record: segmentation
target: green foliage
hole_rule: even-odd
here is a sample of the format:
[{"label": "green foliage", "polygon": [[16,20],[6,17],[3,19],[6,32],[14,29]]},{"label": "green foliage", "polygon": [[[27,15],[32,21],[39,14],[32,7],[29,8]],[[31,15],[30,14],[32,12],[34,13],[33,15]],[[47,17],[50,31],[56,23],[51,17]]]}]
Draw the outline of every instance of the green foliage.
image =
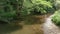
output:
[{"label": "green foliage", "polygon": [[1,5],[0,9],[1,7],[0,12],[0,21],[9,22],[11,21],[9,20],[13,20],[13,19],[16,15],[16,10],[13,10],[13,6],[11,5],[9,0],[8,1],[6,0],[0,0],[1,1],[0,4],[1,2],[0,6]]},{"label": "green foliage", "polygon": [[45,7],[52,7],[52,3],[42,0],[33,0],[32,2],[37,5],[43,5]]},{"label": "green foliage", "polygon": [[[49,10],[53,8],[53,3],[50,2],[52,1],[42,0],[5,0],[7,1],[3,0],[4,1],[0,0],[1,2],[0,3],[3,3],[1,4],[0,5],[2,6],[0,10],[0,19],[1,19],[5,20],[6,19],[7,20],[8,19],[9,21],[11,17],[13,20],[15,16],[15,18],[22,16],[31,15],[40,13],[38,14],[44,14],[48,12]],[[5,18],[5,19],[4,19],[4,18]]]},{"label": "green foliage", "polygon": [[[43,13],[47,13],[49,10],[50,9],[54,8],[53,7],[52,4],[54,4],[49,1],[43,0],[29,0],[31,1],[27,0],[24,0],[23,7],[23,12],[25,12],[25,14],[31,14],[35,13],[36,14],[35,12],[39,13],[39,12],[43,14]],[[34,10],[35,9],[37,10]]]},{"label": "green foliage", "polygon": [[52,20],[56,25],[60,25],[60,10],[56,11],[53,17],[52,16]]}]

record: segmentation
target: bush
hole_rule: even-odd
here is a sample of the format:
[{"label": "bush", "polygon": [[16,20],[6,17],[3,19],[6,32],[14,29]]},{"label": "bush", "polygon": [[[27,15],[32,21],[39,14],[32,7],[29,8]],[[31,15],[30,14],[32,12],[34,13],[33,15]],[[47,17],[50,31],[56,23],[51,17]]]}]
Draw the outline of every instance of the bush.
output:
[{"label": "bush", "polygon": [[[19,1],[13,0],[5,0],[7,1],[2,2],[4,1],[1,1],[2,4],[0,5],[2,6],[0,10],[0,20],[5,21],[5,20],[8,21],[13,21],[14,18],[18,19],[17,18],[19,19],[20,17],[20,20],[26,16],[27,15],[31,15],[35,14],[36,16],[36,14],[40,15],[41,13],[44,14],[48,12],[48,11],[52,12],[49,10],[53,8],[53,3],[49,2],[51,1],[41,0],[17,0]],[[18,9],[18,7],[19,7],[19,8]],[[53,11],[53,10],[52,9],[52,11]],[[22,17],[22,18],[21,19],[21,17]]]},{"label": "bush", "polygon": [[60,25],[60,10],[56,11],[53,17],[52,16],[52,20],[56,25]]},{"label": "bush", "polygon": [[23,10],[22,8],[23,12],[21,12],[25,15],[26,14],[36,14],[34,15],[38,14],[41,15],[39,14],[44,14],[48,12],[48,11],[52,12],[51,11],[53,7],[53,5],[51,4],[54,4],[49,1],[43,0],[34,0],[28,1],[30,0],[25,0],[23,4]]}]

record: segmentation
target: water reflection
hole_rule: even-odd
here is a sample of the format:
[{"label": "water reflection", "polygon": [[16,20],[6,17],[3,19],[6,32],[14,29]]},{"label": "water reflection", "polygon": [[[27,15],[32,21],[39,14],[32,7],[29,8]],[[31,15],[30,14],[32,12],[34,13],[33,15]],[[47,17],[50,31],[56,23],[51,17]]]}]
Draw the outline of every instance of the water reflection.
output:
[{"label": "water reflection", "polygon": [[12,26],[5,24],[0,24],[0,34],[9,34],[14,31],[21,29],[21,27],[19,26]]}]

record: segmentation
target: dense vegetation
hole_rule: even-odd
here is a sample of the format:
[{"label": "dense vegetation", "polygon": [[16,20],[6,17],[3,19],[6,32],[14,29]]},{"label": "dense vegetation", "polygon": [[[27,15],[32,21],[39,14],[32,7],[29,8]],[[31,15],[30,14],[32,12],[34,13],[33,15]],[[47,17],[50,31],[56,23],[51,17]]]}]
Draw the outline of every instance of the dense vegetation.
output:
[{"label": "dense vegetation", "polygon": [[56,11],[52,18],[52,20],[56,25],[60,25],[60,10],[59,10],[57,11]]},{"label": "dense vegetation", "polygon": [[1,7],[0,12],[0,21],[3,22],[9,22],[9,23],[13,21],[14,20],[19,20],[17,19],[22,20],[22,17],[24,17],[28,15],[40,15],[49,13],[53,13],[55,10],[54,4],[54,0],[53,1],[51,0],[0,0],[0,6],[1,4],[0,9]]},{"label": "dense vegetation", "polygon": [[55,5],[56,7],[56,11],[53,15],[52,20],[55,24],[60,26],[60,2],[59,4],[60,1],[58,0],[57,0]]},{"label": "dense vegetation", "polygon": [[[49,34],[49,33],[53,33],[54,34],[54,31],[58,33],[58,28],[55,28],[55,25],[53,23],[55,23],[55,24],[60,26],[60,2],[56,0],[0,0],[0,30],[1,31],[0,34],[11,34],[12,33],[13,34],[13,33],[16,34],[16,33],[18,34],[21,33],[21,34],[30,33],[31,34],[32,33],[32,34],[43,34],[44,31],[45,33]],[[51,16],[53,14],[52,19],[49,16]],[[52,23],[51,20],[54,22]],[[51,27],[48,27],[48,26],[51,26]],[[53,32],[50,32],[50,31],[53,31]],[[18,31],[17,29],[19,29]],[[57,29],[57,31],[55,29]],[[48,32],[46,32],[47,30]],[[30,33],[30,32],[32,32]],[[47,19],[46,19],[47,18]],[[50,19],[51,19],[51,20]],[[51,25],[52,25],[52,26]],[[43,28],[42,28],[43,27]],[[52,27],[52,28],[51,27]],[[50,29],[51,28],[51,29]]]}]

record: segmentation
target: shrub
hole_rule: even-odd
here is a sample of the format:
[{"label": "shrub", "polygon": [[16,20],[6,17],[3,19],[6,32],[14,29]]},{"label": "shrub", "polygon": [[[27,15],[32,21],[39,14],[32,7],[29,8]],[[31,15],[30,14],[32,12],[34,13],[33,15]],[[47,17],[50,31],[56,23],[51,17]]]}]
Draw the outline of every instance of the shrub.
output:
[{"label": "shrub", "polygon": [[52,20],[56,25],[60,25],[60,10],[56,11],[53,17],[52,16]]},{"label": "shrub", "polygon": [[[41,13],[44,14],[48,12],[48,11],[52,12],[49,10],[53,8],[53,3],[49,2],[51,1],[41,0],[16,0],[18,1],[14,0],[5,0],[7,1],[3,0],[5,1],[1,1],[1,6],[2,6],[0,10],[0,21],[2,18],[2,21],[6,21],[4,20],[8,21],[12,21],[14,17],[15,18],[19,18],[18,19],[20,18],[21,20],[21,17],[25,17],[27,15],[31,15],[36,14],[34,15],[39,14],[40,16]],[[19,7],[19,8],[18,9],[18,7]]]},{"label": "shrub", "polygon": [[23,10],[22,8],[23,12],[21,13],[28,14],[36,14],[34,15],[39,14],[44,14],[48,12],[48,11],[52,12],[51,11],[53,7],[53,5],[51,4],[54,4],[49,1],[43,0],[34,0],[28,1],[30,0],[25,0],[23,4]]}]

